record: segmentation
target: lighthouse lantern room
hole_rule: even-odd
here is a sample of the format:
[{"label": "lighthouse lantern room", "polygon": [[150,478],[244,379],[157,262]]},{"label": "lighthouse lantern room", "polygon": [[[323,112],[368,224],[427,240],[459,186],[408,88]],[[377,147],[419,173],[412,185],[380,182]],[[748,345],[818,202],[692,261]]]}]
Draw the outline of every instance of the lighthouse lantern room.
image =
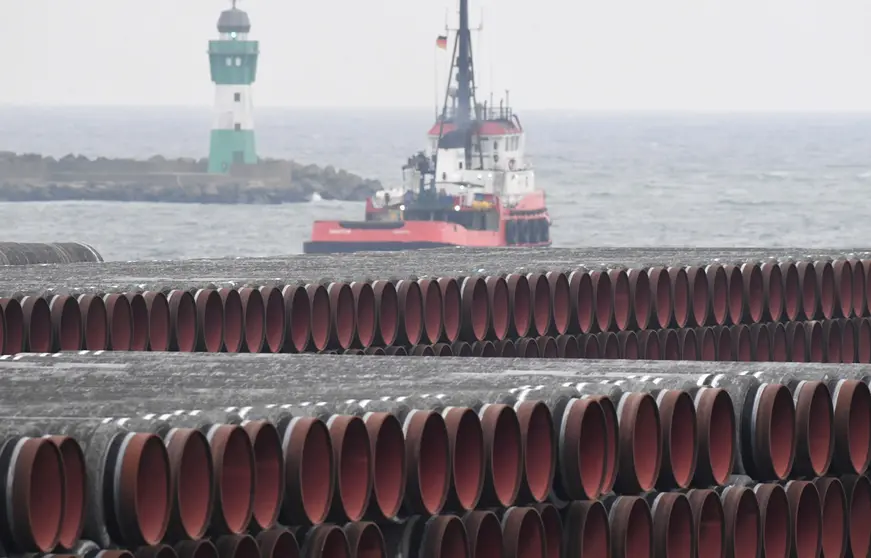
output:
[{"label": "lighthouse lantern room", "polygon": [[248,14],[236,7],[236,0],[232,0],[232,7],[222,12],[217,23],[219,38],[209,42],[209,51],[211,78],[216,85],[215,112],[211,135],[208,171],[212,173],[227,173],[233,165],[257,163],[253,117],[252,85],[256,78],[259,49],[259,42],[247,39],[251,26]]}]

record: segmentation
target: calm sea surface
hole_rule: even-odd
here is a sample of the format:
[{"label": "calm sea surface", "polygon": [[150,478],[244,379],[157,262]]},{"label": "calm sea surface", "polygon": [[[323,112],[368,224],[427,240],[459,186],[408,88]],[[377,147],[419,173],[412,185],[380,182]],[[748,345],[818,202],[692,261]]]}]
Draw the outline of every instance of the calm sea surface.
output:
[{"label": "calm sea surface", "polygon": [[[556,246],[748,245],[871,246],[871,115],[706,115],[557,113],[520,112],[541,185],[546,189],[554,223],[552,233]],[[305,204],[257,206],[77,202],[0,204],[0,240],[21,242],[73,240],[91,243],[109,260],[278,255],[299,252],[315,218],[362,218],[363,203],[317,201]],[[154,108],[0,108],[0,150],[62,156],[71,152],[90,156],[147,158],[153,155],[202,157],[207,151],[211,113],[206,109]],[[422,148],[433,114],[425,112],[274,109],[256,110],[259,154],[339,167],[389,183],[399,180],[399,168],[410,153]]]}]

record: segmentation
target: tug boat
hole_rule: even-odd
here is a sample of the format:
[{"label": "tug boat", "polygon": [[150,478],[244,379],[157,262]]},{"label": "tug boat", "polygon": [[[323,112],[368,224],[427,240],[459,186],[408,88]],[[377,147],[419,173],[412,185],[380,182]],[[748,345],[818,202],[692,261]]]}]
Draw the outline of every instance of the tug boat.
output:
[{"label": "tug boat", "polygon": [[[459,25],[453,41],[449,85],[440,114],[428,134],[427,148],[410,157],[402,168],[402,187],[378,191],[366,201],[364,221],[315,221],[310,241],[304,243],[304,253],[340,253],[364,251],[396,251],[454,246],[473,247],[550,247],[550,219],[546,205],[545,192],[537,187],[532,162],[525,154],[526,136],[519,118],[505,98],[497,105],[477,102],[467,0],[459,0]],[[437,46],[447,49],[447,37],[437,38]]]}]

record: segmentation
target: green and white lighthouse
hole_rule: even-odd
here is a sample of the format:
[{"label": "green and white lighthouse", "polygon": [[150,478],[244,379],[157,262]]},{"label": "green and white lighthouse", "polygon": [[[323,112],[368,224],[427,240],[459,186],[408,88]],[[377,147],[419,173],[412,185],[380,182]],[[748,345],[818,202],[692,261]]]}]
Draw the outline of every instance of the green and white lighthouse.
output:
[{"label": "green and white lighthouse", "polygon": [[236,8],[236,0],[232,0],[232,8],[222,12],[217,23],[219,38],[209,42],[209,56],[212,82],[216,83],[215,112],[211,135],[208,172],[213,173],[227,173],[233,165],[257,163],[253,117],[252,85],[256,78],[259,49],[258,41],[247,40],[251,25],[247,13]]}]

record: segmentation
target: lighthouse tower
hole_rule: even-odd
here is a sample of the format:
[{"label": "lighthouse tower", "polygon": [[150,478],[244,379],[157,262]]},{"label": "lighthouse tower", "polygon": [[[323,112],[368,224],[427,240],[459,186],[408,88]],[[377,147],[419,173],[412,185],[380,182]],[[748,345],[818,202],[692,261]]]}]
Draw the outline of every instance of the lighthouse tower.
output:
[{"label": "lighthouse tower", "polygon": [[254,135],[252,85],[255,80],[259,51],[258,41],[247,40],[251,26],[248,14],[236,7],[236,0],[232,0],[232,8],[222,12],[217,25],[219,38],[209,42],[209,56],[212,82],[216,83],[215,112],[211,135],[208,171],[212,173],[227,173],[233,165],[246,164],[255,164],[257,160]]}]

